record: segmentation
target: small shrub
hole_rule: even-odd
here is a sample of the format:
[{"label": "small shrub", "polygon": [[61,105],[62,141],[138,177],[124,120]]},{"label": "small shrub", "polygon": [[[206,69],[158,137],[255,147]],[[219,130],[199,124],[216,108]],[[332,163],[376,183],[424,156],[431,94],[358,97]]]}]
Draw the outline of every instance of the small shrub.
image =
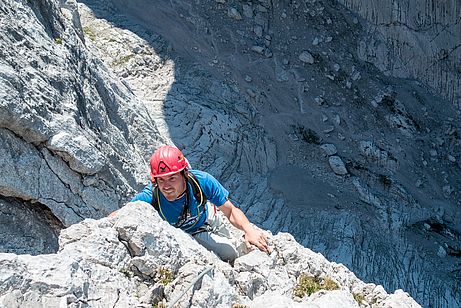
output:
[{"label": "small shrub", "polygon": [[235,304],[232,304],[231,308],[249,308],[248,306],[241,304],[233,303]]},{"label": "small shrub", "polygon": [[152,307],[155,308],[165,308],[168,306],[162,302],[158,302],[160,303],[155,304],[154,303]]},{"label": "small shrub", "polygon": [[83,27],[83,32],[93,41],[97,40],[96,39],[96,35],[94,31],[91,27],[87,26]]},{"label": "small shrub", "polygon": [[128,278],[131,278],[135,275],[132,272],[127,269],[122,269],[118,271],[123,274]]},{"label": "small shrub", "polygon": [[163,285],[166,285],[173,281],[173,274],[169,269],[162,267],[158,269],[157,274],[158,282]]},{"label": "small shrub", "polygon": [[319,277],[308,276],[305,274],[301,274],[298,279],[298,284],[294,290],[294,295],[301,298],[307,295],[309,296],[314,293],[320,290],[335,290],[340,288],[332,279],[327,277],[323,278]]},{"label": "small shrub", "polygon": [[297,134],[300,135],[300,136],[302,140],[308,143],[311,143],[319,145],[321,143],[321,139],[320,138],[315,131],[311,130],[313,129],[306,128],[303,126],[296,126],[295,129]]},{"label": "small shrub", "polygon": [[62,39],[60,37],[56,37],[55,39],[55,43],[61,45],[62,43]]},{"label": "small shrub", "polygon": [[114,66],[118,66],[123,64],[127,62],[132,58],[135,56],[132,54],[128,55],[122,57],[117,60],[113,61],[112,64]]},{"label": "small shrub", "polygon": [[379,182],[385,187],[388,188],[391,186],[392,182],[392,181],[388,176],[381,174],[379,174],[378,177]]},{"label": "small shrub", "polygon": [[353,297],[356,302],[360,305],[362,305],[364,301],[364,299],[365,299],[363,294],[357,293],[353,293]]}]

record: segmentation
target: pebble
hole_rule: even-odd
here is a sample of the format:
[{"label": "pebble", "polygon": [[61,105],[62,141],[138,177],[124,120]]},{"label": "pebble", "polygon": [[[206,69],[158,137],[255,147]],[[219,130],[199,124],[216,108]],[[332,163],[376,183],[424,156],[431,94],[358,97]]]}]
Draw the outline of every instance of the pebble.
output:
[{"label": "pebble", "polygon": [[247,82],[251,82],[252,81],[252,77],[248,75],[245,76],[245,81]]},{"label": "pebble", "polygon": [[334,130],[334,126],[330,126],[328,127],[324,130],[322,131],[326,134],[327,134],[333,131]]},{"label": "pebble", "polygon": [[309,51],[303,51],[298,57],[301,62],[305,63],[312,64],[314,63],[314,59],[312,55]]},{"label": "pebble", "polygon": [[251,49],[252,51],[257,53],[259,54],[263,54],[264,50],[264,47],[260,46],[252,46]]},{"label": "pebble", "polygon": [[447,252],[446,251],[442,246],[439,246],[439,248],[437,252],[437,255],[442,258],[446,257],[447,256]]},{"label": "pebble", "polygon": [[253,16],[253,10],[251,6],[246,4],[243,4],[243,15],[248,18],[252,18]]},{"label": "pebble", "polygon": [[446,185],[442,187],[444,194],[448,196],[451,195],[454,190],[452,186],[448,185]]},{"label": "pebble", "polygon": [[315,100],[314,101],[320,106],[324,103],[324,99],[321,97],[317,97],[313,99]]},{"label": "pebble", "polygon": [[255,98],[256,97],[256,93],[252,90],[251,89],[247,89],[246,91],[248,95],[252,98]]},{"label": "pebble", "polygon": [[234,19],[237,20],[241,20],[242,18],[242,16],[240,14],[237,10],[238,9],[233,8],[229,8],[228,11],[228,15],[229,17]]},{"label": "pebble", "polygon": [[322,144],[320,147],[321,149],[325,151],[328,156],[331,156],[337,154],[337,149],[335,145],[333,144]]},{"label": "pebble", "polygon": [[266,13],[268,11],[267,8],[263,7],[265,6],[259,5],[258,4],[257,9],[258,11],[264,13]]},{"label": "pebble", "polygon": [[449,154],[448,155],[448,160],[453,163],[455,163],[456,162],[456,158],[453,156]]},{"label": "pebble", "polygon": [[351,77],[353,81],[356,81],[360,79],[361,77],[361,76],[360,72],[356,71],[352,74],[352,75]]},{"label": "pebble", "polygon": [[329,162],[330,166],[335,173],[339,175],[344,175],[348,173],[348,172],[343,162],[339,156],[330,156],[329,158]]},{"label": "pebble", "polygon": [[341,124],[341,120],[339,115],[337,114],[335,114],[334,119],[335,124],[339,126]]},{"label": "pebble", "polygon": [[262,37],[263,33],[263,28],[261,26],[257,25],[256,25],[253,30],[255,34],[259,37]]}]

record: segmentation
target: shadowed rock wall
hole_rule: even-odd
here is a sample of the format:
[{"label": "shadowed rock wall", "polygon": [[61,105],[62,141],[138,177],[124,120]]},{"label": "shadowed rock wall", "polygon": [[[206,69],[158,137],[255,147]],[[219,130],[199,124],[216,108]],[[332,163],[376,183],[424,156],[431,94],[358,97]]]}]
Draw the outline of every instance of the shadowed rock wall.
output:
[{"label": "shadowed rock wall", "polygon": [[358,47],[358,53],[361,59],[374,64],[385,74],[396,77],[417,79],[433,88],[461,110],[461,2],[457,0],[394,0],[390,1],[346,0],[337,0],[342,4],[362,17],[369,23]]}]

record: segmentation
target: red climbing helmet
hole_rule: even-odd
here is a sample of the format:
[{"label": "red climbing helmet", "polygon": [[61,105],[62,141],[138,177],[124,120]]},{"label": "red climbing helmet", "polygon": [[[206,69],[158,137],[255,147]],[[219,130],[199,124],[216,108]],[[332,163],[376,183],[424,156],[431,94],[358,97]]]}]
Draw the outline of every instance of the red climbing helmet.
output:
[{"label": "red climbing helmet", "polygon": [[158,177],[168,176],[181,171],[188,167],[188,163],[186,159],[182,153],[177,147],[171,146],[161,146],[155,151],[151,157],[150,161],[151,171],[151,176],[152,182],[155,182],[155,178]]}]

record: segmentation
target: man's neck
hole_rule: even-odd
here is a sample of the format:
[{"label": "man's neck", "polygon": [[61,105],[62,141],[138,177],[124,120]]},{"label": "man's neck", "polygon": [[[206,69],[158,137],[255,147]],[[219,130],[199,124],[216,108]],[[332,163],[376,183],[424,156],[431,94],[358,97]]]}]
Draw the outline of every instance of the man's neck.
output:
[{"label": "man's neck", "polygon": [[187,191],[187,182],[184,178],[184,191],[174,200],[176,200],[180,199],[184,197]]}]

